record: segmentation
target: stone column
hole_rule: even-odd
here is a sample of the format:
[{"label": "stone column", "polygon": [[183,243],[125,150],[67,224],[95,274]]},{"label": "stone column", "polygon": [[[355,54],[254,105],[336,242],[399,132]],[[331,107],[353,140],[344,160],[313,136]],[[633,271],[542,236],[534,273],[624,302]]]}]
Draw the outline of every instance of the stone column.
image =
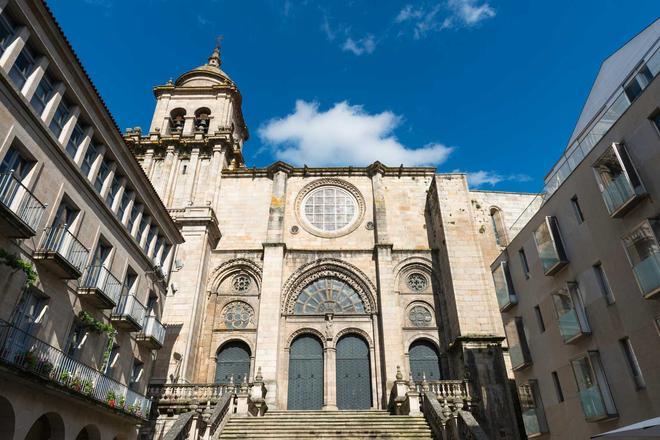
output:
[{"label": "stone column", "polygon": [[[192,181],[189,184],[188,201],[190,205],[194,204],[196,198],[195,194],[197,186],[197,182],[199,171],[199,155],[200,151],[199,147],[192,148],[189,164],[189,172]],[[173,190],[171,195],[170,193],[170,200],[173,195]]]},{"label": "stone column", "polygon": [[392,245],[389,241],[386,211],[384,180],[385,168],[381,163],[375,161],[367,170],[372,182],[374,205],[374,219],[376,234],[376,240],[374,253],[376,262],[379,314],[379,327],[381,336],[381,373],[384,377],[381,401],[386,406],[390,390],[396,379],[394,375],[398,366],[403,365],[403,352],[401,312],[399,305],[399,300],[394,288],[393,281]]},{"label": "stone column", "polygon": [[170,145],[167,149],[166,155],[162,165],[161,174],[159,181],[155,188],[162,200],[167,200],[166,196],[166,192],[169,185],[169,180],[170,172],[174,163],[175,147]]},{"label": "stone column", "polygon": [[336,348],[334,345],[332,340],[329,340],[324,351],[324,373],[325,377],[324,380],[325,384],[324,389],[324,399],[325,403],[322,410],[337,410],[336,397]]},{"label": "stone column", "polygon": [[212,204],[213,209],[217,211],[220,201],[219,199],[222,174],[225,158],[225,149],[219,144],[213,146],[212,159],[209,168],[209,181],[213,183],[207,190],[206,200]]},{"label": "stone column", "polygon": [[261,296],[259,307],[259,330],[257,334],[256,353],[256,365],[261,368],[264,382],[267,390],[266,401],[269,408],[277,408],[277,386],[278,360],[280,348],[279,343],[281,292],[285,247],[283,240],[284,215],[286,199],[286,181],[293,167],[281,162],[277,162],[268,169],[269,175],[273,180],[272,194],[269,215],[266,241],[263,245],[263,276]]}]

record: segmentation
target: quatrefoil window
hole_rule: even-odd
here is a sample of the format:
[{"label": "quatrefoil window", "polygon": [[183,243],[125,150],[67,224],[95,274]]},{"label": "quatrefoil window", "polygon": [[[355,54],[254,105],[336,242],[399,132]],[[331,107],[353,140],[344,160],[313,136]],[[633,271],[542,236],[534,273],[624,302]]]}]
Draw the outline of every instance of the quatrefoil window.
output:
[{"label": "quatrefoil window", "polygon": [[224,323],[228,329],[242,329],[247,327],[254,319],[254,310],[249,304],[237,301],[228,304],[225,308],[223,312]]},{"label": "quatrefoil window", "polygon": [[432,325],[432,317],[431,313],[428,308],[419,305],[412,307],[409,313],[409,318],[412,324],[417,327],[428,327]]},{"label": "quatrefoil window", "polygon": [[240,293],[244,293],[248,291],[250,287],[251,283],[249,276],[243,274],[239,274],[233,278],[232,283],[232,287],[234,291]]},{"label": "quatrefoil window", "polygon": [[426,290],[428,283],[427,278],[423,275],[419,273],[414,273],[408,276],[407,282],[408,286],[412,291],[419,292]]}]

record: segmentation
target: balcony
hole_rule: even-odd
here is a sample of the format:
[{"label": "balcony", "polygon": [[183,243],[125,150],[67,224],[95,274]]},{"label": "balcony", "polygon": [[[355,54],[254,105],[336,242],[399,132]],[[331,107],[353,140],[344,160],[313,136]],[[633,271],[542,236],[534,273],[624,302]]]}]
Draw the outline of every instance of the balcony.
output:
[{"label": "balcony", "polygon": [[45,206],[14,176],[13,172],[0,173],[0,234],[13,238],[29,238],[34,236],[45,210]]},{"label": "balcony", "polygon": [[505,311],[509,309],[518,302],[517,296],[514,290],[509,271],[507,261],[502,261],[492,273],[494,283],[498,302],[501,311]]},{"label": "balcony", "polygon": [[160,349],[163,345],[166,331],[164,327],[155,316],[150,315],[145,318],[142,332],[137,335],[137,341],[142,344],[151,349]]},{"label": "balcony", "polygon": [[146,310],[145,306],[132,294],[124,293],[120,298],[119,302],[112,312],[111,316],[111,320],[115,326],[132,332],[140,331],[143,327]]},{"label": "balcony", "polygon": [[569,344],[591,333],[586,317],[586,315],[576,283],[569,283],[566,289],[564,288],[553,294],[553,300],[558,321],[559,330],[565,344]]},{"label": "balcony", "polygon": [[537,437],[548,431],[543,408],[540,398],[537,381],[530,381],[529,383],[521,385],[518,389],[519,400],[520,402],[524,427],[527,438]]},{"label": "balcony", "polygon": [[66,279],[77,279],[81,277],[89,252],[82,244],[68,229],[66,225],[61,226],[46,228],[44,238],[38,250],[35,254],[35,258],[43,260],[45,265],[54,273],[61,278]]},{"label": "balcony", "polygon": [[555,217],[549,216],[545,218],[543,223],[538,227],[534,233],[534,239],[545,276],[552,276],[568,264],[568,262],[560,235],[557,221]]},{"label": "balcony", "polygon": [[643,297],[648,299],[656,296],[660,294],[660,244],[657,237],[660,233],[660,221],[656,219],[646,220],[631,233],[623,238],[623,243],[627,253],[636,280]]},{"label": "balcony", "polygon": [[532,360],[527,341],[522,319],[521,317],[516,317],[508,322],[505,327],[505,331],[509,347],[509,354],[513,370],[520,370],[532,364]]},{"label": "balcony", "polygon": [[595,422],[613,418],[617,416],[617,411],[612,397],[600,359],[598,351],[590,351],[585,355],[571,362],[578,387],[578,393],[585,418],[589,422]]},{"label": "balcony", "polygon": [[22,371],[46,381],[65,392],[87,399],[92,399],[101,403],[111,409],[143,419],[148,419],[151,406],[151,400],[129,389],[124,385],[111,379],[92,368],[68,356],[61,351],[4,321],[0,321],[0,363],[10,368]]},{"label": "balcony", "polygon": [[594,172],[606,207],[611,217],[615,218],[624,216],[629,211],[641,200],[647,195],[646,191],[637,173],[623,144],[614,143],[596,162],[593,166]]},{"label": "balcony", "polygon": [[122,287],[122,283],[106,268],[102,266],[88,266],[82,282],[78,290],[78,295],[89,303],[101,309],[110,309],[116,306],[120,298]]}]

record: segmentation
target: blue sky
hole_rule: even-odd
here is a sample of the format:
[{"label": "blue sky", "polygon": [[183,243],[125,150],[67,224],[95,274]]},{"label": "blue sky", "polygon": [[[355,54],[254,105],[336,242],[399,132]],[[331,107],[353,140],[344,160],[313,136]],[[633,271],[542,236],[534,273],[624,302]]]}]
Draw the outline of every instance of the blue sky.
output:
[{"label": "blue sky", "polygon": [[222,47],[223,68],[238,85],[243,97],[243,111],[251,136],[244,149],[248,166],[264,166],[280,158],[296,165],[363,165],[377,158],[390,166],[430,164],[445,172],[458,170],[470,173],[473,188],[539,192],[544,176],[563,151],[602,60],[660,15],[658,0],[528,2],[508,0],[372,1],[216,0],[189,2],[162,0],[138,1],[102,0],[50,0],[49,5],[122,129],[149,125],[154,106],[153,87],[205,62],[219,34],[225,35]]}]

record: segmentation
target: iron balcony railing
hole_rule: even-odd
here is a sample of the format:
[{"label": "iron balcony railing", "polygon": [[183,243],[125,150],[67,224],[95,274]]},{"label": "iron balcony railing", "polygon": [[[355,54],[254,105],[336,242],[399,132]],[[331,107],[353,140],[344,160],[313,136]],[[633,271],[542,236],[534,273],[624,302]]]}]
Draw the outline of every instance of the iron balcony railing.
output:
[{"label": "iron balcony railing", "polygon": [[56,252],[77,270],[82,272],[89,253],[88,249],[69,231],[67,225],[46,228],[46,235],[40,250],[48,252]]},{"label": "iron balcony railing", "polygon": [[143,327],[146,310],[145,306],[132,294],[126,293],[121,296],[119,301],[112,314],[112,318],[128,319],[132,320],[138,327]]},{"label": "iron balcony railing", "polygon": [[45,205],[40,202],[14,175],[13,171],[0,173],[0,202],[10,210],[34,232],[37,228],[45,210]]},{"label": "iron balcony railing", "polygon": [[6,321],[0,321],[0,361],[4,363],[48,380],[77,394],[89,397],[110,407],[144,419],[148,418],[152,401],[145,396],[131,390],[126,386],[104,375],[95,369],[80,362],[68,356],[60,350],[21,330]]},{"label": "iron balcony railing", "polygon": [[80,288],[85,289],[97,289],[100,291],[115,304],[117,304],[120,298],[122,289],[122,283],[105,267],[98,265],[88,266]]},{"label": "iron balcony railing", "polygon": [[164,342],[165,334],[165,329],[161,322],[155,316],[151,315],[146,317],[144,321],[142,336],[146,338],[152,338],[158,342],[162,346]]}]

